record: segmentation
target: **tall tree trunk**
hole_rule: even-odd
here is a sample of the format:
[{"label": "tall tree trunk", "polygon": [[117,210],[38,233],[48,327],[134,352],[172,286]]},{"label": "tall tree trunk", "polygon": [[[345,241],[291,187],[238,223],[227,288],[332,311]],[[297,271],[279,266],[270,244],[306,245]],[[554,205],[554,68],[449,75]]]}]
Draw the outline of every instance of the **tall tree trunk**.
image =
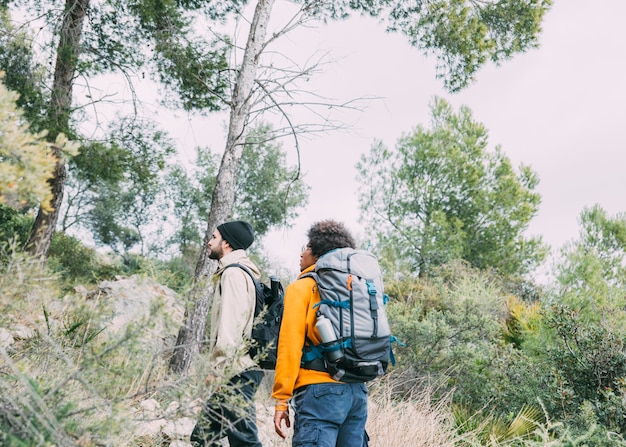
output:
[{"label": "tall tree trunk", "polygon": [[207,319],[214,290],[214,285],[209,279],[216,267],[216,262],[209,259],[208,241],[217,226],[230,218],[233,206],[237,175],[247,131],[247,121],[251,105],[251,93],[255,81],[259,60],[263,47],[274,0],[259,0],[256,6],[248,37],[242,64],[236,80],[230,110],[230,118],[226,146],[218,173],[216,186],[213,194],[203,246],[195,271],[194,286],[191,292],[192,304],[185,314],[185,322],[179,331],[176,347],[170,362],[170,371],[184,373],[188,370],[192,360],[198,353],[205,334]]},{"label": "tall tree trunk", "polygon": [[[49,140],[54,141],[59,133],[68,131],[71,111],[72,93],[75,74],[80,52],[80,43],[85,15],[89,7],[89,0],[66,0],[56,57],[56,61],[51,99],[48,111],[49,123]],[[54,175],[49,181],[53,195],[51,202],[52,211],[45,211],[40,207],[30,234],[28,245],[28,251],[33,255],[46,259],[59,216],[60,208],[62,203],[66,176],[66,167],[59,149],[55,145],[54,154],[57,159]]]}]

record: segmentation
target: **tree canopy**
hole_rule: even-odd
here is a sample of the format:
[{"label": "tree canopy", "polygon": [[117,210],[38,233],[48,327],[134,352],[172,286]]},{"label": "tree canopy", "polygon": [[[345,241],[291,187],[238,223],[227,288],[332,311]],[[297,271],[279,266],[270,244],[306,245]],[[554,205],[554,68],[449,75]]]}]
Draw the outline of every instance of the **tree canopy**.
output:
[{"label": "tree canopy", "polygon": [[534,191],[539,179],[528,166],[521,166],[517,173],[499,146],[492,152],[487,151],[488,133],[482,124],[474,121],[470,110],[464,106],[456,113],[445,100],[436,98],[431,107],[432,121],[430,130],[421,126],[399,139],[395,150],[390,150],[381,143],[375,144],[368,155],[364,155],[358,166],[360,181],[365,182],[360,198],[363,219],[377,231],[380,240],[396,259],[407,262],[412,270],[424,275],[435,266],[457,259],[464,259],[479,268],[494,268],[503,273],[516,274],[526,273],[545,257],[545,248],[538,237],[526,237],[524,233],[538,209],[541,197]]},{"label": "tree canopy", "polygon": [[437,77],[443,79],[445,87],[451,91],[457,91],[468,85],[480,67],[488,61],[499,63],[511,58],[515,54],[536,47],[543,17],[551,5],[552,0],[506,0],[494,1],[436,0],[432,1],[380,0],[342,0],[325,2],[305,2],[316,14],[333,19],[343,19],[354,11],[380,18],[391,32],[400,32],[406,36],[410,44],[437,58]]},{"label": "tree canopy", "polygon": [[580,226],[579,238],[569,243],[561,250],[559,262],[556,267],[556,276],[562,294],[560,300],[583,314],[585,318],[596,321],[621,317],[619,325],[623,327],[626,300],[624,293],[626,286],[626,267],[624,263],[626,256],[626,214],[622,213],[610,217],[599,205],[582,210],[579,220]]},{"label": "tree canopy", "polygon": [[[267,233],[271,227],[279,225],[290,226],[298,208],[306,204],[308,188],[297,175],[297,168],[288,166],[286,160],[286,154],[280,143],[274,139],[275,133],[269,124],[261,124],[250,132],[246,140],[236,186],[233,218],[246,220],[252,224],[257,237],[261,237]],[[167,177],[168,199],[175,216],[177,230],[172,242],[180,245],[182,249],[199,245],[202,240],[202,232],[211,204],[211,199],[215,186],[218,167],[218,156],[206,148],[197,148],[197,157],[195,165],[194,174],[190,175],[184,167],[178,165],[173,167]]]}]

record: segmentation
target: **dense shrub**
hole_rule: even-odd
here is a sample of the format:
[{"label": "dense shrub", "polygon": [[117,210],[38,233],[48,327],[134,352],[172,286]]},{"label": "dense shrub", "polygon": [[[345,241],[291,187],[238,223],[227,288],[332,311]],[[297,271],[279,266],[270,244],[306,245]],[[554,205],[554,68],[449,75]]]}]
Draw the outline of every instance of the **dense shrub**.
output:
[{"label": "dense shrub", "polygon": [[63,279],[68,283],[75,283],[93,284],[101,280],[112,279],[117,275],[123,274],[124,270],[118,263],[105,261],[94,249],[86,246],[79,239],[61,232],[56,232],[52,240],[48,256],[48,265],[54,271],[60,273]]},{"label": "dense shrub", "polygon": [[141,258],[135,259],[132,263],[126,260],[124,263],[126,274],[130,274],[130,272],[142,274],[146,274],[161,284],[166,286],[178,293],[182,294],[186,292],[193,281],[194,267],[185,257],[174,257],[168,260],[148,260]]},{"label": "dense shrub", "polygon": [[0,243],[6,243],[16,240],[18,248],[25,246],[28,241],[31,227],[33,223],[32,217],[24,214],[11,207],[0,204]]},{"label": "dense shrub", "polygon": [[588,405],[598,422],[610,430],[626,434],[626,355],[623,330],[612,326],[608,320],[592,324],[580,313],[565,305],[554,305],[546,310],[545,323],[553,338],[545,348],[543,361],[550,366],[550,394],[552,398],[546,403],[551,415],[565,421],[578,421],[577,426],[581,425],[580,415],[582,408]]},{"label": "dense shrub", "polygon": [[444,384],[443,391],[454,390],[453,401],[469,406],[474,412],[486,407],[498,415],[510,416],[526,405],[539,405],[537,398],[542,396],[544,389],[542,365],[513,344],[506,341],[506,322],[509,315],[509,298],[489,274],[471,269],[461,264],[453,264],[439,271],[437,276],[426,279],[408,280],[390,285],[388,292],[392,298],[388,310],[394,333],[399,339],[407,342],[407,347],[397,350],[398,365],[402,369],[410,370],[416,378],[429,377],[436,382]]}]

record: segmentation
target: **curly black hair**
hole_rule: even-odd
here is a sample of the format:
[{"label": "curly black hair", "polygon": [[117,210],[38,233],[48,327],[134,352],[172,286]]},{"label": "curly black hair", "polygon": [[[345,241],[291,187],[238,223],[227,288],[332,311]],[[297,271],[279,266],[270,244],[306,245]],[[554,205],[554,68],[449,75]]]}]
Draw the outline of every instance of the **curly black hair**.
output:
[{"label": "curly black hair", "polygon": [[351,248],[356,248],[356,244],[353,237],[344,224],[333,220],[325,220],[313,224],[308,231],[307,235],[309,240],[308,245],[311,249],[312,254],[317,257],[321,256],[329,251],[334,249],[350,247]]}]

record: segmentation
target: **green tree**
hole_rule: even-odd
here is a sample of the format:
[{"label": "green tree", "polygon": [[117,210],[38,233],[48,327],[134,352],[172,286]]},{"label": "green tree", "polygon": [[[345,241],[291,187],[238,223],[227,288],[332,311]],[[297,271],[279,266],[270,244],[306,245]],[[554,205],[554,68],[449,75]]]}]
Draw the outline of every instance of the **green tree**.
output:
[{"label": "green tree", "polygon": [[[36,87],[36,91],[51,91],[45,105],[45,126],[52,142],[61,131],[73,138],[78,135],[80,112],[87,103],[97,109],[104,98],[95,97],[93,89],[87,95],[73,95],[77,78],[88,81],[96,75],[107,73],[123,74],[127,80],[133,79],[133,71],[140,69],[169,88],[168,102],[184,106],[191,101],[207,110],[215,110],[222,107],[229,76],[226,52],[229,47],[228,40],[216,36],[212,42],[198,37],[187,14],[191,13],[216,21],[240,6],[240,2],[215,2],[201,1],[181,2],[154,0],[127,1],[123,0],[13,0],[2,3],[19,11],[20,27],[38,26],[38,39],[30,39],[31,50],[41,59],[49,59],[54,70],[41,78],[50,85]],[[65,190],[66,166],[62,158],[55,154],[58,160],[54,175],[50,180],[52,194],[51,209],[39,209],[31,234],[29,245],[32,254],[45,258],[57,224]],[[29,91],[29,78],[25,76],[15,82],[16,88],[20,93]]]},{"label": "green tree", "polygon": [[487,409],[496,417],[505,417],[518,411],[526,405],[534,405],[541,392],[544,376],[540,363],[505,339],[504,325],[508,311],[508,297],[497,276],[490,272],[473,269],[462,262],[455,262],[435,269],[429,277],[424,279],[408,278],[387,281],[386,290],[391,299],[387,311],[396,337],[406,343],[406,347],[394,348],[399,376],[404,381],[411,379],[419,383],[437,384],[437,394],[443,397],[454,388],[453,402],[469,407],[472,413]]},{"label": "green tree", "polygon": [[266,234],[270,228],[282,224],[290,228],[292,220],[297,216],[296,208],[305,206],[307,202],[307,188],[301,179],[298,172],[297,167],[287,167],[286,162],[286,155],[280,143],[274,141],[275,134],[268,125],[259,125],[248,134],[242,156],[243,169],[239,173],[234,205],[234,216],[248,220],[260,236]]},{"label": "green tree", "polygon": [[[279,142],[275,140],[275,133],[269,125],[262,124],[251,131],[247,138],[242,157],[237,183],[233,213],[233,218],[246,220],[253,225],[257,238],[263,237],[272,227],[282,224],[288,226],[296,215],[296,209],[307,202],[307,189],[302,180],[297,177],[297,168],[286,166],[286,154]],[[174,166],[168,175],[166,182],[169,190],[167,194],[176,218],[175,233],[172,242],[178,244],[183,253],[194,247],[198,247],[202,241],[202,232],[211,204],[211,199],[215,187],[218,164],[218,156],[205,148],[198,148],[195,173],[190,176],[182,166]]]},{"label": "green tree", "polygon": [[426,54],[434,55],[438,60],[436,76],[442,79],[446,88],[455,92],[468,85],[479,68],[489,61],[499,63],[511,58],[515,54],[536,47],[543,17],[551,4],[552,0],[520,0],[482,1],[448,0],[417,1],[375,0],[357,1],[341,0],[310,5],[317,13],[335,19],[342,19],[348,16],[351,10],[378,17],[385,21],[388,31],[404,33],[411,45],[420,49]]},{"label": "green tree", "polygon": [[67,191],[67,206],[62,221],[64,231],[74,225],[89,230],[98,244],[110,247],[117,253],[124,254],[138,245],[142,254],[155,250],[158,238],[149,236],[151,229],[160,227],[160,222],[164,215],[158,208],[158,197],[163,187],[162,181],[168,161],[176,153],[173,143],[168,136],[157,128],[151,121],[132,118],[123,118],[110,126],[107,139],[101,142],[91,141],[84,144],[79,153],[70,163],[71,168]]},{"label": "green tree", "polygon": [[360,198],[363,219],[377,229],[381,245],[387,245],[398,260],[406,260],[422,277],[435,266],[444,264],[454,259],[464,259],[477,268],[494,268],[504,274],[524,274],[544,258],[546,251],[539,237],[526,238],[524,233],[538,209],[541,197],[534,190],[539,180],[529,167],[523,165],[517,173],[499,146],[494,152],[487,152],[488,134],[483,125],[473,120],[470,109],[462,107],[457,114],[445,100],[435,98],[432,108],[432,128],[417,127],[413,132],[399,139],[395,152],[380,143],[374,145],[369,155],[365,155],[357,166],[361,181],[366,180]]},{"label": "green tree", "polygon": [[[626,358],[624,344],[626,333],[626,271],[624,262],[626,258],[626,216],[623,212],[611,217],[598,205],[581,211],[579,237],[565,245],[556,261],[555,273],[556,281],[543,305],[541,330],[528,340],[525,349],[546,366],[546,398],[544,402],[550,416],[565,421],[583,431],[595,419],[609,430],[622,434],[626,433],[625,415],[626,411]],[[591,413],[593,418],[582,419],[580,415],[585,412]]]},{"label": "green tree", "polygon": [[622,213],[610,217],[599,205],[582,210],[579,220],[580,224],[579,238],[565,246],[561,251],[561,255],[556,267],[557,282],[562,293],[559,299],[576,309],[583,312],[588,318],[596,320],[611,316],[614,318],[621,314],[626,305],[626,267],[624,263],[626,256],[626,214]]},{"label": "green tree", "polygon": [[0,71],[4,71],[5,75],[2,82],[10,90],[19,92],[19,96],[16,102],[17,106],[22,110],[23,117],[30,125],[31,130],[37,132],[45,130],[45,112],[47,99],[42,89],[45,73],[45,68],[35,62],[34,53],[30,44],[31,38],[27,33],[14,27],[10,19],[10,13],[6,10],[0,9],[0,47],[2,51],[0,55]]}]

